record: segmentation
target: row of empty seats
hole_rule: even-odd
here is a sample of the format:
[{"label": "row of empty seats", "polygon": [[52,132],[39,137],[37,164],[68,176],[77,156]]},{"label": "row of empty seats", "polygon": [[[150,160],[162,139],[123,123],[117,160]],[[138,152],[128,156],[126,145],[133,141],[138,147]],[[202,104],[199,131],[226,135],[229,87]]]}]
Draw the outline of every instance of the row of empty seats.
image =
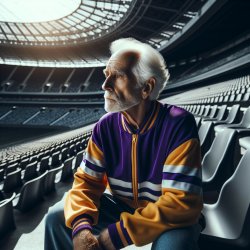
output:
[{"label": "row of empty seats", "polygon": [[188,91],[166,99],[168,103],[178,104],[193,114],[197,124],[201,146],[202,162],[202,177],[204,197],[204,204],[203,213],[206,219],[206,226],[202,233],[200,244],[205,247],[211,243],[215,243],[217,247],[227,249],[250,249],[250,236],[250,202],[249,187],[250,166],[249,168],[250,156],[250,108],[249,103],[242,101],[224,99],[229,93],[234,95],[249,93],[250,85],[250,76],[248,75],[211,86]]},{"label": "row of empty seats", "polygon": [[81,135],[76,136],[73,138],[59,142],[55,142],[39,149],[27,151],[19,157],[15,157],[11,160],[7,158],[1,161],[0,170],[0,216],[1,220],[0,233],[0,238],[1,238],[12,229],[15,229],[15,220],[13,216],[13,208],[17,209],[22,212],[26,212],[42,201],[44,196],[49,194],[56,189],[56,182],[63,181],[73,177],[74,170],[79,166],[83,156],[84,149],[91,134],[91,130]]},{"label": "row of empty seats", "polygon": [[104,80],[104,76],[102,71],[104,67],[98,68],[81,68],[77,69],[65,68],[47,68],[20,66],[0,65],[0,91],[14,92],[18,91],[25,92],[52,92],[56,93],[65,92],[72,92],[95,91],[99,91]]},{"label": "row of empty seats", "polygon": [[95,107],[72,108],[54,107],[46,107],[10,106],[0,106],[0,125],[38,125],[59,126],[66,127],[75,128],[89,124],[97,121],[101,116],[105,114],[105,110],[103,108]]},{"label": "row of empty seats", "polygon": [[204,87],[199,88],[182,93],[168,98],[169,103],[175,103],[179,105],[183,105],[188,104],[186,105],[195,104],[193,105],[202,104],[223,104],[239,102],[239,103],[246,102],[250,100],[249,95],[250,97],[250,75],[244,75],[246,76],[239,77],[234,79],[221,82]]}]

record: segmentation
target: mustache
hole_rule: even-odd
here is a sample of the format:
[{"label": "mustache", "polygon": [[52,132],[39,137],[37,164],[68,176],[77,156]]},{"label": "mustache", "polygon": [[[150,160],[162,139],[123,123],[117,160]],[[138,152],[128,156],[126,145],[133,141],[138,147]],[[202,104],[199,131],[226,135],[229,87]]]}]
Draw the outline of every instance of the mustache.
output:
[{"label": "mustache", "polygon": [[110,99],[117,100],[117,97],[113,94],[106,92],[105,91],[104,98]]}]

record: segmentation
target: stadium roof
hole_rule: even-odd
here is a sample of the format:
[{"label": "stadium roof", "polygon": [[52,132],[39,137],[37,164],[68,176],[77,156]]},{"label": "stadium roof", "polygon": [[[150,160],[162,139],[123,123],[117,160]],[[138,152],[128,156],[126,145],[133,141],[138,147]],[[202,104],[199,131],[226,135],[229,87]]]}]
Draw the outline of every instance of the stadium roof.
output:
[{"label": "stadium roof", "polygon": [[[2,0],[0,4],[0,64],[11,64],[18,65],[60,67],[92,67],[104,65],[108,57],[108,46],[112,40],[122,37],[133,37],[137,39],[150,44],[159,50],[165,49],[181,36],[208,10],[215,5],[223,4],[226,0],[202,0],[198,1],[190,0],[120,0],[60,0],[40,1],[38,6],[38,1],[30,0]],[[35,14],[35,10],[39,10],[43,15]],[[51,5],[46,7],[45,4],[53,4]]]},{"label": "stadium roof", "polygon": [[84,42],[98,38],[116,29],[122,24],[122,20],[126,18],[135,1],[129,0],[113,1],[73,0],[45,0],[41,1],[27,0],[2,0],[0,4],[0,27],[1,31],[0,38],[0,42],[4,43],[20,45],[29,45],[33,46],[40,45],[44,46],[49,45],[74,44],[80,42]]}]

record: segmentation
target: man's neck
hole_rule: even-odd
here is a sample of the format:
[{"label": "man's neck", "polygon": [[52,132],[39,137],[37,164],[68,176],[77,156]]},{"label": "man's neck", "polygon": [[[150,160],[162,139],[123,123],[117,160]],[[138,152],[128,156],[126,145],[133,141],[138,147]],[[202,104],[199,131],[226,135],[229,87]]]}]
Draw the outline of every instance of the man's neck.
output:
[{"label": "man's neck", "polygon": [[149,100],[142,100],[139,104],[125,111],[124,112],[129,123],[138,129],[141,125],[144,120],[145,116],[150,112],[151,106],[152,104],[153,106],[153,101]]}]

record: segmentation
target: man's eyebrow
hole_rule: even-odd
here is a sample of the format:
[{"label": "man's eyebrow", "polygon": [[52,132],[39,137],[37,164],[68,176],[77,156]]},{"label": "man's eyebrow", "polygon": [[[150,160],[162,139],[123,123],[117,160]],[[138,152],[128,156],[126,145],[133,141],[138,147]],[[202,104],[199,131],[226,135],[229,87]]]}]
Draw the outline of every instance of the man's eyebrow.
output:
[{"label": "man's eyebrow", "polygon": [[[125,71],[120,69],[113,69],[112,72],[115,73],[121,74],[125,74]],[[105,69],[103,69],[103,73],[106,75],[109,71],[107,68]]]}]

